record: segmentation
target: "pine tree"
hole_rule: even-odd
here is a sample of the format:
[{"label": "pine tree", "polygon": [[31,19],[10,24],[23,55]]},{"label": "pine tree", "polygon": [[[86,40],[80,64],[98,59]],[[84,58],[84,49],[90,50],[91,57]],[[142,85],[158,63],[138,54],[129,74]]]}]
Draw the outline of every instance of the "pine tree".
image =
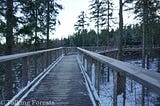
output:
[{"label": "pine tree", "polygon": [[[150,64],[149,63],[149,57],[151,50],[153,40],[152,40],[154,35],[152,33],[154,29],[153,29],[156,24],[157,23],[159,22],[159,18],[160,16],[158,16],[158,11],[160,8],[160,1],[158,0],[127,0],[130,1],[129,3],[135,2],[135,6],[134,13],[136,14],[136,18],[140,19],[142,23],[143,27],[143,31],[142,48],[143,48],[142,51],[142,67],[145,68],[145,65],[145,64]],[[145,63],[145,60],[146,56],[148,58],[147,61],[147,63]],[[150,65],[148,65],[147,66],[146,68],[150,68],[148,67]],[[157,32],[156,29],[155,32]]]},{"label": "pine tree", "polygon": [[57,20],[57,16],[59,13],[59,11],[63,9],[62,5],[61,5],[56,1],[58,0],[47,0],[46,6],[47,8],[46,12],[47,14],[46,15],[47,19],[46,17],[47,23],[46,22],[47,32],[47,48],[49,48],[49,32],[55,30],[55,28],[56,24],[60,24],[61,23]]},{"label": "pine tree", "polygon": [[[0,3],[1,7],[0,8],[0,19],[1,27],[4,27],[1,30],[1,31],[6,39],[5,42],[6,40],[5,47],[5,55],[9,55],[13,53],[14,52],[13,50],[13,46],[15,46],[16,39],[14,38],[16,38],[15,34],[19,28],[19,26],[18,26],[21,22],[21,20],[23,16],[17,16],[17,13],[21,11],[20,6],[21,2],[17,0],[18,1],[8,0],[1,0]],[[7,61],[5,65],[6,65],[5,72],[5,99],[10,99],[13,95],[13,80],[12,76],[13,78],[12,67],[12,63],[11,61]]]},{"label": "pine tree", "polygon": [[85,34],[84,34],[87,26],[89,25],[87,21],[87,17],[84,11],[81,11],[80,16],[79,14],[78,19],[75,25],[74,26],[76,31],[80,32],[82,36],[82,46],[84,46],[85,39],[83,38],[85,38]]},{"label": "pine tree", "polygon": [[[47,26],[48,25],[49,25],[50,30],[51,30],[55,29],[55,25],[58,23],[56,18],[59,13],[59,9],[63,9],[61,8],[63,7],[56,2],[54,0],[49,2],[50,3],[49,10],[49,15],[50,19],[49,22],[46,26],[47,7],[46,2],[43,0],[14,0],[16,1],[10,0],[1,0],[0,3],[1,7],[0,8],[0,34],[6,38],[6,44],[5,54],[8,55],[12,54],[13,52],[13,46],[18,43],[18,38],[26,38],[28,39],[23,41],[29,41],[30,47],[34,42],[34,50],[36,50],[39,48],[41,41],[40,42],[41,37],[44,37],[43,34],[46,34]],[[5,86],[6,94],[6,99],[10,99],[13,95],[13,91],[12,70],[12,64],[9,60],[9,62],[6,62],[5,81],[6,80]]]},{"label": "pine tree", "polygon": [[113,1],[111,0],[104,0],[104,3],[102,3],[107,5],[107,9],[106,7],[107,11],[107,21],[106,19],[107,23],[106,21],[107,25],[107,30],[108,32],[106,37],[107,39],[106,38],[107,41],[106,42],[108,46],[110,42],[110,28],[111,26],[110,25],[111,21],[112,23],[114,18],[112,17],[113,11]]},{"label": "pine tree", "polygon": [[91,20],[95,22],[95,27],[97,28],[96,41],[96,45],[99,46],[99,39],[100,27],[103,27],[106,23],[106,13],[107,15],[106,11],[107,11],[106,7],[106,3],[102,1],[96,0],[92,0],[90,6],[90,12],[91,10],[90,14],[92,15],[90,18]]},{"label": "pine tree", "polygon": [[[154,22],[156,21],[158,16],[157,12],[160,7],[159,8],[160,2],[160,1],[156,0],[140,0],[136,2],[135,8],[135,12],[139,18],[140,17],[142,19],[143,31],[142,49],[142,67],[145,68],[149,69],[149,58],[151,50],[151,42],[149,34],[151,34],[149,29],[152,29],[152,25],[151,28],[149,24]],[[146,88],[142,87],[142,106],[144,106],[144,104],[145,98],[144,100],[145,93],[145,89]],[[146,58],[147,56],[147,60]]]},{"label": "pine tree", "polygon": [[49,33],[54,30],[55,30],[55,26],[60,23],[57,19],[57,15],[59,14],[59,10],[63,9],[62,8],[62,5],[58,4],[57,1],[58,0],[47,0],[47,2],[43,0],[39,0],[33,1],[35,0],[30,1],[26,1],[24,0],[23,3],[22,11],[25,17],[25,25],[21,28],[21,32],[19,33],[23,33],[24,30],[26,34],[27,32],[28,34],[28,36],[31,41],[29,42],[34,42],[34,48],[35,50],[39,49],[40,43],[41,42],[40,39],[45,39],[46,37],[46,48],[49,48]]}]

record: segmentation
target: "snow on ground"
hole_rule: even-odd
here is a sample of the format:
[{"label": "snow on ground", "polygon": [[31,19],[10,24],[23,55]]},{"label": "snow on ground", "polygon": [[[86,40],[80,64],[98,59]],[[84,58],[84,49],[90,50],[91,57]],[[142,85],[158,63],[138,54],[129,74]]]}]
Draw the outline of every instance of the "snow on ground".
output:
[{"label": "snow on ground", "polygon": [[[154,59],[150,59],[150,62],[149,67],[151,71],[155,71],[155,72],[159,70],[160,70],[159,68],[158,70],[158,66],[159,64],[158,63],[160,60],[159,58],[152,58]],[[139,67],[143,66],[142,65],[141,62],[143,61],[136,59],[138,60],[131,60],[127,61],[127,62]]]},{"label": "snow on ground", "polygon": [[[141,106],[142,90],[142,85],[128,78],[127,77],[126,84],[126,106]],[[102,102],[102,106],[113,106],[113,74],[111,70],[110,73],[110,80],[111,81],[107,82],[107,69],[104,69],[104,72],[101,79],[100,90],[100,98]],[[158,102],[157,99],[158,95],[148,90],[146,90],[147,94],[146,92],[145,99],[145,105],[149,106],[153,106]],[[150,70],[154,71],[158,71],[158,61],[160,61],[156,58],[155,58],[151,60],[150,61]],[[141,67],[141,60],[129,60],[131,61],[127,61],[127,62],[135,65],[136,66]],[[123,95],[120,95],[119,94],[117,102],[118,100],[118,106],[122,106],[123,104]]]}]

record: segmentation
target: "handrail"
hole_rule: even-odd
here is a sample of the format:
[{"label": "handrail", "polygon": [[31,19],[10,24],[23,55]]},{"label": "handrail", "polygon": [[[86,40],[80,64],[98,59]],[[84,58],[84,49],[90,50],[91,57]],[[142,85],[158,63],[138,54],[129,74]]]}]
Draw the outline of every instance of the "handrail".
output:
[{"label": "handrail", "polygon": [[[118,48],[114,46],[113,47],[109,46],[102,46],[98,47],[94,46],[87,46],[89,47],[85,46],[87,47],[79,47],[84,49],[87,50],[96,52],[95,51],[98,53],[102,53],[111,52],[118,51]],[[130,46],[122,48],[125,50],[123,51],[137,51],[142,50],[142,47],[140,46]],[[154,50],[159,49],[160,49],[160,47],[153,47]]]},{"label": "handrail", "polygon": [[51,49],[43,50],[36,51],[23,53],[14,54],[10,55],[0,56],[0,62],[3,62],[16,59],[29,56],[43,53],[56,50],[62,49],[64,47],[58,47],[60,48],[55,48]]},{"label": "handrail", "polygon": [[159,95],[160,93],[160,73],[154,72],[152,72],[148,70],[138,67],[135,66],[131,64],[117,60],[109,57],[98,54],[84,49],[78,47],[77,49],[83,53],[84,54],[91,57],[96,60],[102,63],[106,64],[111,68],[116,71],[117,71],[134,80],[140,83],[145,86],[145,87],[150,89],[158,93]]},{"label": "handrail", "polygon": [[[48,66],[54,62],[57,61],[58,58],[64,55],[64,49],[66,48],[60,47],[59,48],[55,48],[43,50],[36,51],[23,53],[19,53],[10,55],[0,56],[0,62],[2,66],[5,69],[3,69],[5,72],[5,80],[6,86],[3,86],[3,90],[4,89],[7,91],[5,92],[6,96],[5,99],[11,99],[10,94],[13,94],[13,83],[18,84],[19,84],[19,88],[25,88],[23,87],[27,86],[28,82],[32,81],[35,78],[42,72],[47,69]],[[14,67],[18,65],[18,62],[21,66],[18,71],[22,74],[19,74],[18,78],[18,82],[15,82],[14,78],[11,78],[13,73],[14,74],[12,70],[16,68]],[[14,94],[18,93],[18,89]],[[9,79],[12,79],[11,82]],[[12,65],[13,64],[15,65]]]},{"label": "handrail", "polygon": [[47,69],[42,72],[28,84],[19,92],[18,91],[18,95],[17,93],[11,100],[9,100],[7,104],[4,105],[6,106],[11,106],[12,103],[13,105],[16,100],[17,103],[16,104],[21,102],[31,91],[35,88],[46,75],[56,66],[63,57],[62,55],[59,59],[58,57],[58,60],[52,63]]}]

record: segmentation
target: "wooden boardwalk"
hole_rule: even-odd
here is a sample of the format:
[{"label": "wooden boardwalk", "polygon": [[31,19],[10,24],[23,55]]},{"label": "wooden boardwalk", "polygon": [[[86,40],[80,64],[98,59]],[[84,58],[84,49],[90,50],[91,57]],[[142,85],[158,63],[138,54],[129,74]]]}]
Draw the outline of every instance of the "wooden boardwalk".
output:
[{"label": "wooden boardwalk", "polygon": [[65,56],[60,62],[40,83],[35,89],[35,90],[31,92],[21,104],[20,106],[25,106],[23,105],[29,104],[29,106],[92,106],[92,104],[87,91],[85,84],[84,79],[80,71],[80,69],[76,60],[76,55],[68,55],[70,56]]}]

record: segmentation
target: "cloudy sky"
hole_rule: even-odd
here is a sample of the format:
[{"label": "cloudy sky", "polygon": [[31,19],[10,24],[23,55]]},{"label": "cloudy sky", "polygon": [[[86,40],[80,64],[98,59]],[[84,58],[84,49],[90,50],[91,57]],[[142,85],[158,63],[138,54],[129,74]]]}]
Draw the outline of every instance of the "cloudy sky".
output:
[{"label": "cloudy sky", "polygon": [[[59,39],[69,36],[67,35],[71,35],[74,31],[74,28],[73,27],[77,20],[77,18],[81,11],[89,12],[88,11],[89,1],[91,0],[59,0],[59,3],[63,5],[64,9],[62,11],[61,10],[59,15],[58,18],[59,19],[61,23],[62,24],[56,27],[56,32],[55,30],[54,34],[50,34],[50,37],[53,38],[59,38]],[[125,11],[124,16],[125,24],[127,24],[131,22],[131,20],[133,24],[134,23],[133,19],[134,18],[127,14],[131,14],[126,12]],[[119,0],[112,0],[115,2],[114,9],[115,9],[114,13],[114,17],[118,17],[118,9],[118,4]],[[116,24],[114,27],[118,27]],[[117,19],[116,21],[118,22],[118,18]]]},{"label": "cloudy sky", "polygon": [[74,29],[73,27],[77,20],[77,16],[79,15],[81,11],[86,11],[88,10],[89,0],[60,0],[59,2],[63,5],[64,9],[62,11],[61,10],[59,15],[58,17],[59,21],[60,19],[61,25],[57,26],[56,31],[54,34],[54,35],[51,36],[51,38],[63,38],[68,36],[68,35],[73,33]]}]

